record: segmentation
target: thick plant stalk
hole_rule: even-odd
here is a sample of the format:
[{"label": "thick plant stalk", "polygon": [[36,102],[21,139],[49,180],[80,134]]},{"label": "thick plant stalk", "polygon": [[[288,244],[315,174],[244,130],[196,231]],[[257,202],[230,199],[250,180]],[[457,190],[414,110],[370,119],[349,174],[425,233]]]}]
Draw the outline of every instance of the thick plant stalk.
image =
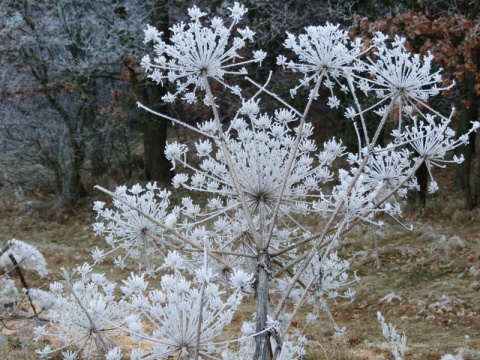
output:
[{"label": "thick plant stalk", "polygon": [[246,219],[258,254],[257,265],[256,311],[256,332],[260,334],[255,337],[255,353],[254,358],[260,360],[272,360],[272,353],[270,343],[270,333],[263,330],[267,329],[269,293],[270,272],[270,258],[268,252],[268,241],[265,237],[266,229],[265,209],[262,202],[260,204],[260,233],[256,228],[253,222],[252,214],[248,208],[243,191],[237,177],[237,173],[232,161],[221,126],[220,118],[214,102],[214,98],[210,88],[206,74],[203,74],[206,94],[210,102],[219,131],[219,141],[231,176]]},{"label": "thick plant stalk", "polygon": [[[268,269],[268,260],[266,254],[261,254],[259,257],[259,262],[264,262],[258,265],[257,276],[256,303],[256,332],[258,333],[265,330],[267,322],[269,294],[268,288],[270,275]],[[272,355],[270,343],[270,332],[263,332],[255,337],[255,354],[254,359],[265,360],[272,360]]]},{"label": "thick plant stalk", "polygon": [[[271,264],[270,257],[266,243],[268,239],[265,239],[266,225],[266,213],[264,203],[260,202],[260,234],[263,247],[258,256],[257,263],[257,285],[255,297],[256,301],[256,332],[259,333],[267,328],[269,300],[269,285],[271,274]],[[261,360],[268,360],[272,359],[272,353],[270,343],[270,332],[264,332],[260,335],[256,336],[255,341],[255,353],[254,358]]]}]

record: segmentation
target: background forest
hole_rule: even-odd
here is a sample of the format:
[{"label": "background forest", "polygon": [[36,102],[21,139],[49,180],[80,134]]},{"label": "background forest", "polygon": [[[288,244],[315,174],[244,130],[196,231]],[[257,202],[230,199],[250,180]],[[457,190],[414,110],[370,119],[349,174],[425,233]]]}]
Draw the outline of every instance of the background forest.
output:
[{"label": "background forest", "polygon": [[[140,66],[140,59],[147,46],[140,41],[146,22],[154,25],[168,34],[169,25],[185,19],[187,6],[196,4],[222,16],[229,5],[228,1],[207,2],[147,1],[140,5],[133,1],[4,1],[0,4],[2,17],[0,52],[2,59],[0,94],[0,168],[3,186],[11,186],[16,194],[30,194],[35,191],[56,196],[55,209],[60,212],[72,210],[80,198],[92,194],[92,184],[118,184],[140,180],[168,183],[173,175],[163,153],[167,133],[182,131],[170,128],[166,121],[151,118],[149,114],[135,107],[138,100],[154,109],[174,113],[192,123],[201,118],[197,111],[178,104],[167,109],[161,101],[162,88],[146,79]],[[366,40],[377,31],[405,36],[411,51],[433,54],[438,65],[444,69],[446,84],[455,81],[457,85],[439,100],[445,109],[453,105],[457,108],[456,123],[459,134],[464,133],[470,121],[478,117],[480,87],[478,2],[474,1],[350,1],[284,1],[280,7],[275,1],[244,1],[250,12],[245,22],[257,32],[257,45],[265,50],[278,49],[285,39],[285,31],[298,32],[308,24],[340,23],[351,31],[352,36],[362,35]],[[480,189],[480,176],[476,172],[475,141],[473,134],[469,146],[457,150],[465,155],[466,162],[457,166],[454,182],[447,187],[464,198],[468,209],[476,208]],[[345,143],[353,142],[353,127],[344,119],[342,107],[334,113],[324,104],[311,113],[310,119],[318,130],[316,136],[319,141],[335,136],[342,138]],[[419,203],[425,205],[426,172],[421,169],[417,176],[423,185]],[[288,88],[288,78],[274,79],[275,89],[282,96],[282,88]],[[275,68],[275,58],[265,60]],[[228,97],[221,100],[228,105]],[[260,79],[267,74],[257,74]]]}]

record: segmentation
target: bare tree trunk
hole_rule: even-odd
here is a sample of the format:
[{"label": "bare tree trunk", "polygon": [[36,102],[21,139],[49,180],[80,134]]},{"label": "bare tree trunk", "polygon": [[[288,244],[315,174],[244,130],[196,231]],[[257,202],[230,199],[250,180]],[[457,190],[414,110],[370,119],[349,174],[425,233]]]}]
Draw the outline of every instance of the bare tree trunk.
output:
[{"label": "bare tree trunk", "polygon": [[428,189],[428,185],[429,175],[427,167],[425,163],[422,164],[415,173],[416,180],[419,186],[419,191],[411,193],[411,196],[409,196],[409,200],[415,211],[421,210],[425,208],[426,204]]},{"label": "bare tree trunk", "polygon": [[[160,118],[141,110],[141,128],[143,133],[144,155],[144,171],[146,180],[167,183],[172,179],[173,175],[170,162],[166,158],[164,152],[166,147],[168,123],[165,119]],[[133,62],[125,56],[124,62],[132,75],[132,82],[134,86],[134,90],[143,103],[150,108],[158,112],[166,114],[168,110],[166,104],[162,102],[161,97],[166,94],[167,89],[162,86],[149,82],[145,78],[139,79],[137,70],[138,64],[131,63]],[[169,16],[165,1],[161,0],[157,0],[155,6],[155,11],[151,20],[158,29],[163,32],[165,39],[169,34]]]},{"label": "bare tree trunk", "polygon": [[69,169],[63,173],[60,183],[61,188],[59,196],[56,207],[56,211],[60,213],[65,213],[70,212],[77,203],[80,198],[86,196],[86,190],[82,182],[80,174],[72,169]]},{"label": "bare tree trunk", "polygon": [[[172,179],[173,175],[170,162],[166,158],[164,153],[166,145],[168,124],[167,120],[156,117],[154,118],[151,114],[147,114],[148,118],[144,125],[144,146],[145,176],[147,180],[167,183]],[[157,0],[155,6],[155,10],[152,21],[158,29],[163,32],[164,41],[168,39],[170,33],[169,28],[169,23],[170,19],[167,5],[165,0]],[[150,84],[147,89],[149,98],[147,102],[151,108],[161,113],[167,113],[168,109],[166,105],[160,98],[167,93],[166,87]]]},{"label": "bare tree trunk", "polygon": [[473,196],[472,194],[473,203],[475,207],[479,207],[480,205],[480,166],[478,163],[477,166],[475,173],[473,188]]},{"label": "bare tree trunk", "polygon": [[[98,131],[98,133],[92,135],[91,144],[91,148],[89,152],[91,164],[91,175],[94,180],[100,179],[107,174],[111,167],[111,159],[114,148],[112,138],[112,132],[110,128],[106,131]],[[105,120],[97,117],[93,111],[91,115],[94,122],[99,124],[92,126],[97,128],[101,127],[105,129]]]},{"label": "bare tree trunk", "polygon": [[[172,179],[173,175],[170,162],[166,158],[164,153],[166,145],[168,124],[167,120],[156,117],[149,113],[145,113],[144,119],[142,123],[144,150],[144,168],[146,180],[167,183]],[[161,113],[167,113],[167,107],[163,104],[159,104],[162,95],[157,85],[149,84],[144,91],[144,98],[149,107]]]},{"label": "bare tree trunk", "polygon": [[[472,158],[475,147],[475,133],[470,134],[469,144],[458,148],[457,153],[458,156],[463,155],[464,159],[463,163],[457,165],[454,179],[453,190],[459,192],[463,192],[466,203],[466,207],[471,210],[477,206],[472,195],[472,188],[470,179]],[[457,131],[459,135],[465,134],[471,126],[471,121],[475,120],[478,113],[476,103],[478,98],[475,92],[475,86],[474,75],[466,72],[462,90],[463,100],[461,104],[460,110],[459,125]]]},{"label": "bare tree trunk", "polygon": [[57,212],[69,212],[77,203],[80,198],[86,195],[86,191],[81,178],[81,171],[85,157],[85,150],[84,127],[89,118],[89,113],[84,108],[80,110],[80,114],[78,118],[72,117],[61,107],[56,98],[48,94],[46,97],[49,102],[62,118],[67,129],[66,144],[64,145],[65,149],[59,149],[60,153],[57,161],[55,173],[58,178],[56,180],[60,192],[57,207]]}]

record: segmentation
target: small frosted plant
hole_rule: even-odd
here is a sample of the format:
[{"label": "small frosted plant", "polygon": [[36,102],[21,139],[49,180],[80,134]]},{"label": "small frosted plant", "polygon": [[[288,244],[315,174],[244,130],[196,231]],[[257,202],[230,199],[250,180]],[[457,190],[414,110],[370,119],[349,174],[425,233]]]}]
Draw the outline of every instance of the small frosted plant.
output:
[{"label": "small frosted plant", "polygon": [[[451,116],[446,117],[429,107],[427,100],[441,90],[439,72],[431,73],[431,56],[421,57],[407,53],[400,37],[391,41],[378,33],[369,49],[358,39],[351,40],[336,24],[308,28],[299,36],[288,34],[284,45],[289,54],[278,56],[277,64],[300,75],[300,82],[291,92],[292,97],[306,89],[306,106],[300,111],[267,89],[273,75],[262,85],[249,78],[246,67],[261,63],[266,53],[247,49],[247,42],[254,41],[254,32],[240,24],[247,9],[235,2],[228,21],[211,17],[194,6],[189,11],[190,22],[174,25],[168,42],[155,28],[147,26],[144,42],[153,43],[153,56],[147,55],[142,60],[148,77],[170,89],[163,101],[181,100],[192,104],[200,97],[210,114],[204,121],[193,126],[139,104],[143,109],[196,132],[193,148],[175,141],[168,144],[165,153],[176,172],[172,186],[189,190],[191,195],[173,203],[170,192],[155,185],[120,187],[114,192],[99,188],[113,198],[112,208],[98,201],[94,207],[98,215],[95,232],[105,237],[112,250],[95,249],[91,255],[97,264],[116,252],[114,264],[121,267],[133,266],[135,270],[120,288],[123,297],[115,303],[126,311],[123,317],[101,315],[112,328],[127,332],[137,345],[130,353],[133,359],[174,357],[180,359],[221,358],[288,359],[302,357],[309,342],[300,334],[292,334],[290,324],[303,304],[312,304],[315,311],[307,315],[307,321],[316,322],[321,309],[328,314],[337,333],[342,334],[345,330],[336,324],[327,306],[328,299],[353,299],[355,292],[347,287],[358,278],[350,273],[350,263],[339,258],[335,250],[341,245],[344,234],[361,222],[382,226],[382,216],[399,220],[402,214],[399,200],[418,187],[414,174],[423,163],[430,170],[450,161],[460,163],[462,158],[446,159],[447,153],[468,141],[468,133],[457,139],[449,126]],[[344,116],[351,120],[357,136],[357,149],[351,152],[335,138],[318,145],[312,138],[314,128],[307,120],[313,102],[319,98],[323,87],[329,94],[328,105],[334,109],[341,105],[335,93],[339,90],[352,98]],[[254,322],[245,321],[237,344],[218,339],[238,308],[243,295],[255,300]],[[211,86],[218,82],[238,97],[238,104],[226,123],[221,122],[223,111]],[[102,351],[108,359],[120,359],[124,350],[109,342],[104,335],[89,344],[102,344]],[[391,133],[391,142],[381,146],[377,140],[389,120],[399,125]],[[234,77],[245,78],[257,92],[245,98]],[[392,338],[395,329],[387,326],[389,340],[394,341],[401,357],[403,337]],[[280,105],[267,112],[262,109],[262,101],[269,96]],[[85,304],[70,296],[69,303],[77,306],[77,313],[91,313]],[[375,129],[366,122],[367,112],[378,119]],[[193,150],[199,161],[190,164],[186,155]],[[205,204],[196,203],[198,193],[207,193]],[[370,105],[362,105],[362,94],[370,96]],[[432,176],[429,189],[433,193],[438,187]],[[343,156],[345,167],[334,166]],[[81,300],[84,293],[75,291],[76,296]],[[474,123],[471,132],[480,126]]]},{"label": "small frosted plant", "polygon": [[41,277],[45,277],[48,273],[47,264],[44,257],[35,246],[29,244],[24,241],[16,239],[10,239],[7,243],[4,249],[0,249],[0,268],[3,268],[7,271],[11,271],[12,267],[16,265],[12,262],[15,262],[23,269],[27,271],[32,271],[36,273]]},{"label": "small frosted plant", "polygon": [[384,337],[389,343],[392,354],[395,360],[403,360],[405,355],[407,340],[405,334],[401,335],[398,334],[395,326],[389,323],[387,324],[384,319],[381,313],[377,311],[377,319],[380,324],[382,328],[382,333]]},{"label": "small frosted plant", "polygon": [[14,303],[21,300],[20,294],[15,284],[15,281],[10,278],[11,273],[15,272],[20,280],[23,289],[23,293],[28,300],[35,316],[38,316],[37,311],[30,295],[30,290],[22,271],[32,271],[42,278],[49,274],[45,259],[41,253],[36,247],[21,240],[12,239],[7,242],[5,247],[0,250],[0,270],[3,269],[5,273],[3,275],[0,271],[0,303]]}]

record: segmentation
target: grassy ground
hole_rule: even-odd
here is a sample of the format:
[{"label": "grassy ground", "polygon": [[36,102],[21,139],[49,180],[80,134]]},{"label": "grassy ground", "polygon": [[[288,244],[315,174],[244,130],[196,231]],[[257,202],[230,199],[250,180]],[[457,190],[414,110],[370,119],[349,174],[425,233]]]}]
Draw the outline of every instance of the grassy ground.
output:
[{"label": "grassy ground", "polygon": [[[373,229],[368,226],[361,226],[347,236],[338,253],[351,262],[351,269],[356,270],[361,282],[355,286],[357,293],[356,300],[351,303],[330,304],[330,308],[339,326],[347,328],[344,339],[336,337],[329,321],[325,318],[314,325],[306,325],[302,313],[294,324],[312,340],[306,359],[392,359],[376,319],[376,312],[381,311],[387,322],[396,324],[398,333],[405,332],[408,338],[407,359],[439,359],[443,354],[463,351],[463,359],[480,359],[480,211],[467,212],[462,209],[462,204],[451,195],[440,195],[430,200],[427,208],[421,213],[407,212],[404,221],[415,226],[411,232],[391,223],[376,233],[379,241],[381,268],[376,268],[373,250]],[[49,213],[49,199],[39,198],[17,199],[3,192],[0,196],[0,244],[12,238],[22,239],[36,245],[45,256],[52,271],[47,279],[39,279],[29,274],[26,280],[30,287],[44,286],[59,277],[58,269],[62,266],[72,268],[90,258],[91,249],[102,243],[102,239],[93,236],[91,225],[94,219],[90,204],[99,197],[87,199],[75,215],[52,218]],[[35,323],[14,321],[3,318],[0,328],[0,359],[34,359],[31,328]],[[107,276],[119,276],[104,268]],[[239,324],[243,320],[240,315],[235,321]]]}]

